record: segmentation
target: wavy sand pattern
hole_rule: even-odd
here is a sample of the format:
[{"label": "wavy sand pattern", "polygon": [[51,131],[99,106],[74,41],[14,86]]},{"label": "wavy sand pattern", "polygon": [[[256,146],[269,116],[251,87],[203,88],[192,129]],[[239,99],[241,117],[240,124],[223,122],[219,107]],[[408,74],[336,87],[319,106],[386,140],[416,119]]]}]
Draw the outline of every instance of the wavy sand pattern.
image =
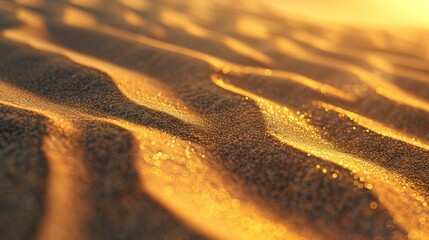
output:
[{"label": "wavy sand pattern", "polygon": [[263,2],[215,0],[195,1],[165,0],[148,1],[128,0],[55,0],[0,1],[0,235],[5,239],[331,239],[429,239],[429,44],[429,32],[421,29],[377,30],[311,22],[282,14]]}]

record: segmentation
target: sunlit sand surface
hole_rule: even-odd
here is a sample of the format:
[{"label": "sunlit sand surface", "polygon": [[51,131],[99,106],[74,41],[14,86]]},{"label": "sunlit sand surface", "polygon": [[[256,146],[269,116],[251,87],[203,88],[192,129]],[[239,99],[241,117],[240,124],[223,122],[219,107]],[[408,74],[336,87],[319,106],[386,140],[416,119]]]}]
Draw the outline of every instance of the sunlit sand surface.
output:
[{"label": "sunlit sand surface", "polygon": [[382,2],[366,1],[345,4],[341,1],[308,1],[156,0],[18,0],[0,2],[0,231],[1,239],[259,239],[429,239],[429,22],[427,1],[411,1],[407,4],[395,0]]}]

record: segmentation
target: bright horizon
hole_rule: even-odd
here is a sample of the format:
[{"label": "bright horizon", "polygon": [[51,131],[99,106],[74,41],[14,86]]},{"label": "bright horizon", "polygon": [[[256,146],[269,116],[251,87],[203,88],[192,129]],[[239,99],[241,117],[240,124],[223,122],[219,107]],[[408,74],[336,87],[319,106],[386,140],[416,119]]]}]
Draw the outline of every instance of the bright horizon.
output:
[{"label": "bright horizon", "polygon": [[322,1],[318,0],[275,0],[270,2],[288,12],[304,16],[315,19],[339,23],[359,25],[389,26],[418,27],[429,28],[429,0],[410,0],[406,1],[398,0],[389,0],[381,1],[364,0],[360,1],[352,0],[326,0]]}]

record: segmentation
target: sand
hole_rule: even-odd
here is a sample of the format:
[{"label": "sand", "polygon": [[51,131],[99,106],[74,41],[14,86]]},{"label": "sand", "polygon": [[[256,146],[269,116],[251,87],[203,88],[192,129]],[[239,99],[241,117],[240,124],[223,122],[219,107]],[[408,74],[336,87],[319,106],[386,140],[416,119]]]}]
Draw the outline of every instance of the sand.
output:
[{"label": "sand", "polygon": [[82,1],[21,0],[0,2],[0,234],[2,239],[354,239],[429,239],[429,150],[429,31],[416,28],[377,28],[324,23],[285,13],[263,2],[249,1],[188,1],[168,0],[146,1]]}]

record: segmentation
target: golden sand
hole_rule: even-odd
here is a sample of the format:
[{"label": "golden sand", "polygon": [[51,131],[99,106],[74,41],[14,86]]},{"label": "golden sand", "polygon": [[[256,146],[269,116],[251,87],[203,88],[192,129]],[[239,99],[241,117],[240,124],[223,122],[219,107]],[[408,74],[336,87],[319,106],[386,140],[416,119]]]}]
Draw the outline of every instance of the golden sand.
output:
[{"label": "golden sand", "polygon": [[287,7],[261,1],[169,0],[144,1],[134,0],[72,0],[68,1],[21,0],[0,2],[0,235],[5,239],[298,239],[429,239],[429,221],[429,32],[421,21],[416,28],[395,25],[404,20],[397,15],[398,0],[377,28],[369,25],[373,11],[363,24],[351,25],[354,16],[345,16],[348,24],[318,20],[288,11]]}]

